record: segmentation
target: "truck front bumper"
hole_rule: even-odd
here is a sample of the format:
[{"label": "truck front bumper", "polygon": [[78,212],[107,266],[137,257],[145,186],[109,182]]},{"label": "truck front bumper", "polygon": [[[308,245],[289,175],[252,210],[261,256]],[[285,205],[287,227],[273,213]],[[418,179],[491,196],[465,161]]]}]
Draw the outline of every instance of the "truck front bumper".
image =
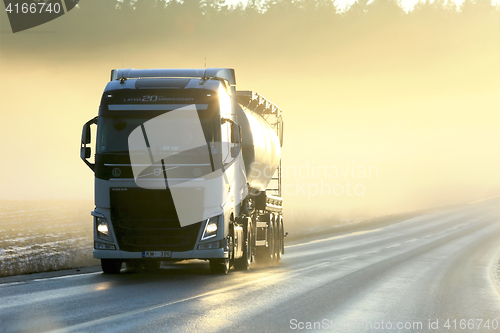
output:
[{"label": "truck front bumper", "polygon": [[[172,252],[171,258],[157,258],[160,260],[172,260],[195,259],[209,259],[224,258],[228,258],[228,252],[224,252],[224,248],[220,248],[216,249],[198,250],[193,250],[181,252]],[[93,249],[93,257],[97,259],[121,259],[125,260],[132,259],[143,259],[142,252],[130,252],[118,250],[101,250]]]}]

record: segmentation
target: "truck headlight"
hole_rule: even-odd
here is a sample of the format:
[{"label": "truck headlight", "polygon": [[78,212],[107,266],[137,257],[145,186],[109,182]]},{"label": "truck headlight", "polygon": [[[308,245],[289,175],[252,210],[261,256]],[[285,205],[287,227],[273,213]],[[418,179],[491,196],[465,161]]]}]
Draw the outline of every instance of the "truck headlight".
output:
[{"label": "truck headlight", "polygon": [[208,239],[215,237],[217,235],[218,225],[218,215],[207,220],[203,234],[201,238],[202,241]]},{"label": "truck headlight", "polygon": [[113,241],[111,236],[106,218],[102,217],[95,217],[96,221],[96,226],[97,234],[98,238],[109,241]]}]

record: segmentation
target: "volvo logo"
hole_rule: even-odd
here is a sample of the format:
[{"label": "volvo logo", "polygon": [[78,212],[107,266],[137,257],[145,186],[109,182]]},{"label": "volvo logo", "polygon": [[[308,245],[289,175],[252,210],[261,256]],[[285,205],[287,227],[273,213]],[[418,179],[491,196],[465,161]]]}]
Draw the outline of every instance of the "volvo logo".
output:
[{"label": "volvo logo", "polygon": [[112,171],[112,175],[115,177],[119,177],[121,174],[121,170],[118,168],[114,168]]}]

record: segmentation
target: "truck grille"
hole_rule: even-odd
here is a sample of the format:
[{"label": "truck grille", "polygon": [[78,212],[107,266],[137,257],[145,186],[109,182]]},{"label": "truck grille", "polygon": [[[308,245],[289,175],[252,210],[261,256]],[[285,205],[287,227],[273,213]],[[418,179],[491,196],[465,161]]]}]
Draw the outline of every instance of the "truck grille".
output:
[{"label": "truck grille", "polygon": [[151,251],[188,251],[194,248],[202,222],[181,228],[170,192],[166,190],[152,190],[137,188],[110,188],[111,217],[118,244],[121,250],[130,252]]}]

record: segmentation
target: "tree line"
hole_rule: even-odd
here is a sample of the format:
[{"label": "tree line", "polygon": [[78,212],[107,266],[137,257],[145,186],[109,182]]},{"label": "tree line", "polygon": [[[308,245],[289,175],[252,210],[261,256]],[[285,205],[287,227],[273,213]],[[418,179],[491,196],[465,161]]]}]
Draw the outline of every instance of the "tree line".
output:
[{"label": "tree line", "polygon": [[[392,53],[402,52],[410,58],[417,55],[422,50],[440,52],[446,46],[450,52],[459,52],[463,47],[490,48],[492,43],[498,43],[498,22],[500,18],[500,10],[488,0],[466,0],[458,7],[450,1],[440,0],[419,2],[412,11],[406,12],[397,0],[358,0],[343,12],[330,0],[249,0],[247,5],[227,6],[224,0],[85,0],[63,18],[51,22],[58,34],[40,39],[40,48],[50,51],[49,45],[67,50],[68,45],[81,50],[103,46],[123,45],[129,42],[135,46],[156,43],[166,46],[184,47],[193,43],[205,48],[213,47],[216,43],[243,48],[250,45],[270,54],[280,49],[280,57],[298,57],[320,52],[337,52],[354,44],[363,45],[363,51],[375,57],[381,49],[390,49]],[[13,40],[12,46],[16,47],[17,40]],[[29,44],[34,48],[36,40]]]}]

